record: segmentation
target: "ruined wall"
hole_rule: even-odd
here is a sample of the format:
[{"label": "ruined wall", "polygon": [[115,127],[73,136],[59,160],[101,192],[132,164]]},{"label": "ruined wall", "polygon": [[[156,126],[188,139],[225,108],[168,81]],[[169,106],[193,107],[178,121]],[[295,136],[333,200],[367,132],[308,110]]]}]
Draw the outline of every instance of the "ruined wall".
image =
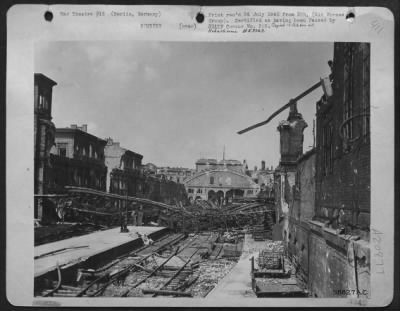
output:
[{"label": "ruined wall", "polygon": [[297,171],[299,183],[299,198],[300,208],[296,214],[296,219],[303,221],[310,220],[314,216],[315,210],[315,183],[316,161],[316,156],[314,150],[312,150],[306,154],[299,160],[298,165]]},{"label": "ruined wall", "polygon": [[174,205],[178,202],[181,201],[179,202],[185,203],[187,199],[186,192],[184,185],[173,181],[165,181],[160,183],[160,193],[162,200],[163,198],[163,203]]},{"label": "ruined wall", "polygon": [[317,104],[317,161],[316,184],[317,189],[316,204],[316,214],[321,221],[328,221],[331,228],[343,228],[346,232],[360,235],[367,240],[370,221],[370,171],[369,100],[369,44],[363,43],[335,43],[333,70],[333,81],[332,85],[333,95],[327,99],[321,99]]},{"label": "ruined wall", "polygon": [[59,149],[60,143],[66,150],[66,154],[65,156],[69,158],[73,158],[74,156],[74,137],[72,136],[66,137],[68,136],[63,137],[57,136],[55,140],[55,144],[52,149],[51,152],[51,153],[56,155],[60,155],[60,151]]},{"label": "ruined wall", "polygon": [[309,227],[307,222],[301,222],[294,219],[290,217],[288,229],[289,233],[288,240],[288,254],[290,259],[294,265],[295,271],[291,271],[293,272],[306,284],[308,280],[309,270],[309,256],[311,249],[309,243]]},{"label": "ruined wall", "polygon": [[306,283],[308,279],[309,265],[309,254],[310,250],[309,241],[309,226],[307,222],[313,218],[315,207],[315,150],[310,150],[299,159],[297,165],[296,182],[293,188],[294,201],[289,210],[289,221],[288,230],[289,234],[288,239],[288,253],[293,263],[295,264],[296,274]]},{"label": "ruined wall", "polygon": [[120,147],[118,142],[118,144],[113,143],[113,141],[109,139],[104,149],[105,161],[105,165],[106,165],[108,169],[106,181],[106,189],[111,192],[111,175],[114,169],[121,169],[121,158],[125,151],[125,150]]},{"label": "ruined wall", "polygon": [[107,189],[110,193],[114,193],[124,195],[132,196],[136,196],[139,190],[139,185],[141,182],[141,172],[135,169],[123,170],[117,168],[113,168],[112,171],[107,174],[107,178],[109,178],[109,186]]},{"label": "ruined wall", "polygon": [[[302,143],[300,132],[302,128],[297,129],[298,133],[290,132],[296,130],[290,117],[278,126],[281,136],[281,163],[275,174],[276,207],[280,217],[289,256],[294,264],[297,276],[305,282],[312,296],[319,297],[358,296],[362,298],[370,297],[370,255],[369,236],[370,214],[370,148],[369,125],[369,45],[364,43],[335,43],[334,50],[332,96],[328,97],[324,95],[317,104],[317,129],[315,154],[306,154],[296,158],[297,163],[293,162],[296,150],[300,150],[300,146],[291,146],[292,142],[296,144]],[[296,184],[292,185],[290,172],[297,171]],[[285,215],[286,207],[289,212]]]},{"label": "ruined wall", "polygon": [[286,166],[284,167],[279,167],[276,171],[274,176],[275,184],[275,199],[276,221],[282,228],[282,235],[283,241],[287,244],[289,240],[289,223],[290,211],[293,210],[294,202],[295,202],[294,189],[296,179],[296,175],[295,166]]},{"label": "ruined wall", "polygon": [[[34,76],[34,194],[47,194],[49,191],[50,176],[49,171],[51,169],[49,157],[50,157],[50,151],[54,143],[55,127],[52,121],[52,88],[58,84],[42,74],[35,73]],[[34,205],[34,217],[43,220],[48,199],[35,198]]]},{"label": "ruined wall", "polygon": [[107,169],[101,161],[90,160],[72,159],[51,154],[50,160],[51,162],[50,179],[50,193],[59,193],[65,191],[64,186],[72,186],[85,187],[103,191],[106,191],[106,179]]},{"label": "ruined wall", "polygon": [[[318,297],[338,297],[337,290],[358,290],[360,298],[369,298],[371,294],[370,287],[370,276],[369,263],[370,257],[369,246],[362,241],[351,241],[337,236],[335,232],[330,229],[325,228],[316,222],[311,222],[310,241],[310,258],[309,289],[312,295]],[[357,293],[347,293],[351,296],[357,296]]]},{"label": "ruined wall", "polygon": [[[344,237],[338,236],[334,230],[324,227],[324,225],[315,221],[304,222],[291,219],[289,223],[289,231],[288,250],[289,256],[294,266],[296,275],[308,290],[313,297],[320,297],[357,296],[357,289],[360,298],[369,298],[371,294],[370,283],[370,252],[368,244],[361,240],[358,241],[348,240]],[[349,290],[355,292],[340,293],[341,290]]]},{"label": "ruined wall", "polygon": [[147,176],[141,180],[141,191],[137,193],[139,197],[148,198],[148,199],[173,205],[178,202],[186,203],[187,198],[186,191],[184,185],[172,181],[162,180],[151,176]]}]

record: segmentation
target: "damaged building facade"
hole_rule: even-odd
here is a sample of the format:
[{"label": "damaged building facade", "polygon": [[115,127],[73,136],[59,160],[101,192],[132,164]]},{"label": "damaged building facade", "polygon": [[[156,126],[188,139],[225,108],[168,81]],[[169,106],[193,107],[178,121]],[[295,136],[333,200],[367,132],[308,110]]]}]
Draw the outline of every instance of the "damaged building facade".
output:
[{"label": "damaged building facade", "polygon": [[258,184],[260,186],[260,190],[257,197],[269,199],[274,199],[274,177],[275,171],[272,166],[271,168],[265,168],[265,161],[261,161],[261,169],[258,169],[256,166],[253,171],[248,171],[248,175],[250,175],[254,182]]},{"label": "damaged building facade", "polygon": [[144,173],[143,178],[143,182],[142,191],[137,196],[168,204],[175,205],[180,203],[184,204],[187,200],[187,196],[186,191],[184,185],[168,179],[163,176],[155,176],[152,174],[148,174]]},{"label": "damaged building facade", "polygon": [[[366,43],[335,43],[331,79],[332,93],[323,95],[316,105],[316,147],[305,154],[301,153],[304,124],[297,129],[291,116],[278,127],[281,137],[281,162],[275,174],[276,205],[279,225],[281,229],[281,237],[286,243],[289,255],[296,268],[296,274],[304,281],[312,297],[337,297],[339,290],[354,290],[354,295],[363,298],[370,297],[370,197],[370,125],[369,118],[370,106],[369,87],[370,75],[370,46]],[[293,105],[290,114],[296,109]]]},{"label": "damaged building facade", "polygon": [[112,138],[108,138],[104,151],[105,157],[105,164],[107,168],[106,188],[108,192],[124,195],[135,196],[142,191],[142,179],[141,168],[143,156],[130,150],[121,147],[119,142],[115,142]]},{"label": "damaged building facade", "polygon": [[52,178],[51,189],[53,193],[63,192],[65,186],[73,186],[84,187],[104,191],[106,191],[106,181],[107,167],[105,166],[104,149],[106,141],[95,136],[87,132],[87,125],[78,126],[74,124],[67,128],[57,128],[55,136],[55,146],[51,149]]},{"label": "damaged building facade", "polygon": [[[123,148],[111,139],[102,139],[89,133],[86,123],[81,126],[73,124],[69,127],[57,128],[52,121],[52,101],[53,87],[58,83],[40,73],[34,73],[34,217],[42,223],[52,222],[60,218],[61,212],[65,206],[71,207],[67,200],[57,202],[46,195],[65,194],[66,186],[80,187],[123,195],[135,196],[169,204],[185,203],[187,199],[185,187],[181,184],[161,176],[157,177],[155,165],[154,172],[144,169],[142,165],[143,156],[130,150]],[[83,199],[79,202],[75,199],[75,203],[79,205],[74,209],[78,209],[88,203]],[[189,173],[185,171],[185,176]]]},{"label": "damaged building facade", "polygon": [[[34,76],[34,195],[43,195],[49,193],[50,175],[51,168],[50,157],[50,151],[54,144],[55,130],[55,126],[52,120],[52,95],[53,87],[58,84],[41,73],[35,73]],[[46,199],[40,197],[36,197],[34,203],[34,215],[35,219],[42,219],[44,210],[49,203]]]}]

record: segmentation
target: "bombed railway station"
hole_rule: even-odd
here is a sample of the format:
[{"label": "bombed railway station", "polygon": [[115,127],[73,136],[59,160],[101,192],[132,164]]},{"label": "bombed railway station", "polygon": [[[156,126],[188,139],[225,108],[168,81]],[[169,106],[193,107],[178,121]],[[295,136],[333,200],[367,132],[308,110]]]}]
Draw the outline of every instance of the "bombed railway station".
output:
[{"label": "bombed railway station", "polygon": [[[153,162],[151,155],[135,148],[141,144],[120,143],[109,135],[102,137],[93,133],[90,125],[58,127],[52,116],[52,110],[58,102],[52,97],[58,86],[46,73],[35,73],[35,194],[34,295],[38,297],[144,297],[227,298],[235,296],[246,298],[283,297],[337,297],[337,289],[356,288],[355,296],[368,298],[370,294],[370,166],[369,77],[370,45],[363,43],[333,43],[332,59],[325,60],[331,74],[325,78],[317,77],[314,85],[305,85],[301,94],[295,94],[266,120],[238,132],[241,136],[273,121],[277,124],[269,134],[279,139],[280,148],[273,151],[280,159],[275,163],[266,163],[264,154],[258,155],[260,168],[249,169],[247,162],[225,158],[225,146],[222,160],[204,157],[192,159],[193,167]],[[316,119],[314,126],[302,116],[302,108],[310,93],[318,93],[320,100],[311,103]],[[304,136],[309,132],[314,136],[313,146],[305,151]]]}]

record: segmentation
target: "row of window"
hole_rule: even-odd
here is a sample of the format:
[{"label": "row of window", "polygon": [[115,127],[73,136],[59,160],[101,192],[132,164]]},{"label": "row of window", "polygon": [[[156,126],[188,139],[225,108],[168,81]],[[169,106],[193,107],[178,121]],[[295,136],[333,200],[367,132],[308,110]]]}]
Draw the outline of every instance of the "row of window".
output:
[{"label": "row of window", "polygon": [[[356,122],[358,127],[361,122],[360,131],[362,136],[368,135],[370,131],[370,119],[369,115],[370,109],[370,51],[369,46],[365,45],[358,51],[356,51],[357,46],[351,43],[345,45],[344,51],[345,55],[344,76],[344,96],[343,119],[345,122],[343,126],[343,137],[349,140],[354,139],[354,126]],[[354,101],[355,92],[357,92],[359,87],[361,89],[360,108],[358,120],[356,120]],[[361,58],[361,75],[360,71],[356,70],[356,60]],[[355,83],[359,83],[358,88],[354,87]]]},{"label": "row of window", "polygon": [[70,185],[72,184],[78,186],[94,186],[98,188],[102,187],[105,183],[105,178],[101,176],[95,176],[92,174],[83,172],[75,169],[76,170],[71,170],[68,175],[64,170],[59,172],[54,175],[54,183],[62,185]]},{"label": "row of window", "polygon": [[[342,128],[338,128],[343,139],[343,146],[345,152],[349,147],[349,142],[353,141],[359,138],[362,139],[367,138],[370,132],[370,49],[367,44],[361,45],[351,43],[347,43],[344,47],[345,60],[344,67],[344,97],[342,119]],[[322,173],[325,176],[333,172],[334,160],[334,135],[335,127],[332,119],[324,125],[321,130],[322,164]],[[354,102],[358,95],[358,102]],[[358,134],[354,134],[356,129]]]},{"label": "row of window", "polygon": [[[190,188],[187,190],[189,191],[187,192],[192,194],[196,192],[196,193],[201,193],[199,194],[203,193],[203,190],[199,188],[198,187],[197,191],[194,191],[197,189]],[[247,190],[247,194],[250,195],[254,194],[254,191],[252,190]]]},{"label": "row of window", "polygon": [[[89,148],[81,148],[80,149],[78,145],[76,145],[76,152],[78,155],[87,156],[96,159],[100,158],[100,159],[104,158],[102,153],[99,155],[96,150],[91,146],[93,145],[89,145]],[[57,154],[60,156],[64,157],[68,157],[68,150],[69,144],[67,143],[56,143],[57,149]]]},{"label": "row of window", "polygon": [[[189,188],[188,191],[190,193],[195,193],[195,189],[191,188]],[[196,193],[202,193],[202,189],[197,189]]]},{"label": "row of window", "polygon": [[39,96],[38,103],[38,108],[41,110],[45,109],[45,110],[49,109],[49,103],[47,97],[43,96],[45,95],[40,94]]}]

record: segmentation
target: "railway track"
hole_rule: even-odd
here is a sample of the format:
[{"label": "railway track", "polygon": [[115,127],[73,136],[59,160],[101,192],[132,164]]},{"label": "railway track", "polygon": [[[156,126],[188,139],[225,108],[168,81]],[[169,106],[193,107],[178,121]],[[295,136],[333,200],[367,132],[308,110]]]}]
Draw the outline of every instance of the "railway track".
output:
[{"label": "railway track", "polygon": [[[195,269],[189,268],[190,262],[196,266],[196,262],[192,262],[193,257],[197,255],[203,258],[211,252],[213,244],[219,236],[215,233],[209,233],[207,234],[200,234],[189,239],[184,243],[180,249],[178,249],[167,258],[158,268],[161,268],[167,264],[169,260],[176,256],[184,260],[183,264],[168,278],[160,285],[155,288],[149,288],[146,286],[141,290],[145,296],[149,295],[152,297],[157,297],[158,295],[175,297],[180,296],[191,297],[191,294],[185,290],[197,280],[198,276],[194,272]],[[155,276],[153,272],[142,276],[141,280],[129,286],[129,288],[121,294],[121,297],[125,297],[129,295],[130,292]]]},{"label": "railway track", "polygon": [[161,252],[176,244],[185,238],[185,234],[170,234],[156,241],[150,245],[145,245],[133,251],[121,256],[104,266],[98,269],[83,269],[77,272],[77,280],[83,276],[93,280],[92,281],[82,286],[74,286],[62,284],[62,276],[61,269],[57,266],[58,276],[58,281],[53,284],[55,288],[43,290],[40,296],[47,297],[51,296],[58,297],[77,297],[86,296],[90,297],[97,296],[101,293],[98,288],[105,288],[125,275],[134,270],[143,262],[154,254]]},{"label": "railway track", "polygon": [[[207,233],[194,236],[182,241],[186,236],[183,234],[172,234],[155,241],[153,245],[142,246],[141,248],[119,257],[106,265],[97,269],[81,269],[77,274],[77,279],[86,281],[76,287],[69,284],[63,284],[61,269],[58,267],[58,281],[54,283],[54,288],[43,290],[40,296],[67,297],[91,297],[104,296],[106,291],[111,285],[115,286],[121,284],[125,285],[127,278],[131,280],[124,291],[118,294],[121,297],[128,297],[133,291],[140,290],[145,296],[156,297],[160,295],[165,296],[171,296],[175,297],[180,296],[191,297],[191,293],[185,290],[198,279],[198,274],[196,274],[196,263],[192,258],[204,258],[212,253],[214,244],[219,235],[215,233]],[[181,260],[181,265],[176,265],[169,266],[168,264],[172,259],[177,260]],[[163,281],[157,286],[149,286],[154,279]],[[161,262],[155,266],[150,264],[155,258]],[[182,242],[181,247],[175,247],[178,242]],[[163,252],[163,256],[159,254]]]}]

